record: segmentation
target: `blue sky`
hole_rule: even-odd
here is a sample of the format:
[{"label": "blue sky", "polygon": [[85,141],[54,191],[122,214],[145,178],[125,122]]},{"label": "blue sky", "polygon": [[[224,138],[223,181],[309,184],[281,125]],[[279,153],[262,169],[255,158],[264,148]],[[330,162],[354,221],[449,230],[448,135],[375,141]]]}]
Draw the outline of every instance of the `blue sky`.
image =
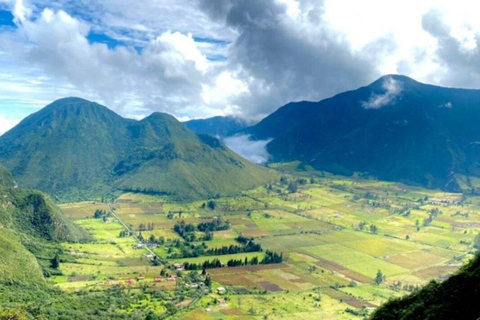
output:
[{"label": "blue sky", "polygon": [[169,112],[181,120],[218,115],[231,115],[258,120],[289,101],[323,99],[339,92],[366,85],[386,73],[401,73],[424,82],[447,86],[480,88],[480,57],[478,46],[480,23],[476,15],[480,6],[474,1],[460,0],[456,1],[412,0],[393,2],[377,0],[272,0],[258,1],[236,0],[155,0],[140,2],[116,0],[89,1],[85,0],[0,0],[0,135],[26,116],[58,98],[76,96],[96,101],[127,117],[141,118],[155,111]]}]

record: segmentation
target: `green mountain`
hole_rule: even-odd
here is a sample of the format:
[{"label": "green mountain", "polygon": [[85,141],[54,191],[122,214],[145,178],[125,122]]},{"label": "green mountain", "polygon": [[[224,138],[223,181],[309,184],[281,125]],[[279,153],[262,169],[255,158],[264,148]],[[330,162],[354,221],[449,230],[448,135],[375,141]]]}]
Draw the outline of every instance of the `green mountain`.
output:
[{"label": "green mountain", "polygon": [[463,268],[460,272],[441,283],[433,281],[417,292],[403,298],[392,300],[388,302],[375,311],[371,318],[373,320],[425,320],[478,319],[480,316],[480,310],[477,305],[480,300],[480,258],[478,255],[470,264]]},{"label": "green mountain", "polygon": [[382,78],[365,87],[343,93],[319,102],[301,102],[288,104],[266,118],[258,124],[245,130],[257,139],[274,138],[267,146],[272,161],[286,161],[299,160],[316,168],[341,174],[366,173],[382,179],[417,184],[432,188],[440,188],[448,190],[470,189],[476,187],[469,177],[480,177],[480,127],[476,122],[480,117],[480,90],[453,89],[423,84],[403,76],[391,75]]},{"label": "green mountain", "polygon": [[204,119],[197,119],[184,122],[185,125],[191,130],[197,133],[206,134],[213,136],[217,136],[224,137],[230,136],[252,124],[245,120],[229,116],[224,117],[220,116]]},{"label": "green mountain", "polygon": [[170,115],[159,113],[155,113],[140,121],[123,118],[104,106],[78,98],[66,98],[54,102],[38,112],[29,116],[14,128],[0,137],[0,160],[13,174],[22,187],[40,189],[59,198],[68,200],[92,198],[116,191],[136,191],[171,195],[179,199],[192,199],[233,193],[265,182],[270,179],[270,173],[265,169],[254,165],[235,154],[214,138],[195,134]]},{"label": "green mountain", "polygon": [[91,236],[63,216],[61,212],[48,197],[38,191],[32,191],[15,188],[11,175],[6,170],[2,168],[2,176],[8,176],[11,182],[7,184],[0,185],[0,245],[0,280],[18,281],[24,283],[43,282],[43,275],[50,273],[50,260],[58,249],[55,243],[62,241],[76,242],[89,240]]}]

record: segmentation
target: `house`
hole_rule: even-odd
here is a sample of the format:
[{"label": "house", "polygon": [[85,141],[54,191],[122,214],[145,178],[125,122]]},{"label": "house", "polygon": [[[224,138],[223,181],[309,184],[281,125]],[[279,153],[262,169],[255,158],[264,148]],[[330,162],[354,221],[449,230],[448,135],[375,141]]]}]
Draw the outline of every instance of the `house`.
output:
[{"label": "house", "polygon": [[161,277],[156,277],[158,278],[154,278],[154,282],[162,282],[163,280],[163,278]]},{"label": "house", "polygon": [[168,278],[167,277],[167,281],[176,281],[176,276],[172,276]]},{"label": "house", "polygon": [[224,305],[226,303],[225,299],[221,298],[218,298],[217,300],[219,304]]},{"label": "house", "polygon": [[185,270],[184,265],[180,263],[175,263],[174,266],[176,270],[181,271]]},{"label": "house", "polygon": [[132,279],[127,279],[126,278],[125,283],[129,284],[133,284],[134,282],[134,280]]},{"label": "house", "polygon": [[218,295],[219,294],[225,294],[227,290],[225,289],[227,288],[221,287],[217,288]]}]

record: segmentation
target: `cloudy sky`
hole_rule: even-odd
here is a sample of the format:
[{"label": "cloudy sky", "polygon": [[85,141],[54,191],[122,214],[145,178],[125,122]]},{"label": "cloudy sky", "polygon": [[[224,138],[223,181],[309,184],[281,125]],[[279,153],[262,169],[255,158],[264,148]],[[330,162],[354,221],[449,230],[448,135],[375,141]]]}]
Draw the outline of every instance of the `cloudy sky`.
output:
[{"label": "cloudy sky", "polygon": [[478,45],[480,34],[480,6],[477,1],[406,0],[402,1],[377,0],[139,0],[0,0],[0,134],[26,116],[56,99],[67,96],[79,96],[99,102],[127,117],[140,118],[154,111],[169,112],[181,120],[227,114],[248,118],[261,118],[289,101],[317,100],[367,84],[384,74],[397,73],[410,76],[420,81],[447,86],[480,88],[480,56]]}]

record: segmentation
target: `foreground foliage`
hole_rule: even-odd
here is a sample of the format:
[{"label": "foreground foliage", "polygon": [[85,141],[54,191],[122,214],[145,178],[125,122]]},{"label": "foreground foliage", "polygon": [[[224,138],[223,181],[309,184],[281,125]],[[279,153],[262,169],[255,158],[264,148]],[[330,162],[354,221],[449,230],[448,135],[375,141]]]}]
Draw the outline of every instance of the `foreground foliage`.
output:
[{"label": "foreground foliage", "polygon": [[374,320],[383,320],[416,319],[420,320],[433,319],[439,320],[444,319],[478,319],[480,315],[478,304],[480,300],[480,256],[477,256],[472,262],[463,268],[460,272],[441,283],[434,281],[431,282],[419,291],[406,297],[399,299],[390,301],[376,311],[371,319]]}]

